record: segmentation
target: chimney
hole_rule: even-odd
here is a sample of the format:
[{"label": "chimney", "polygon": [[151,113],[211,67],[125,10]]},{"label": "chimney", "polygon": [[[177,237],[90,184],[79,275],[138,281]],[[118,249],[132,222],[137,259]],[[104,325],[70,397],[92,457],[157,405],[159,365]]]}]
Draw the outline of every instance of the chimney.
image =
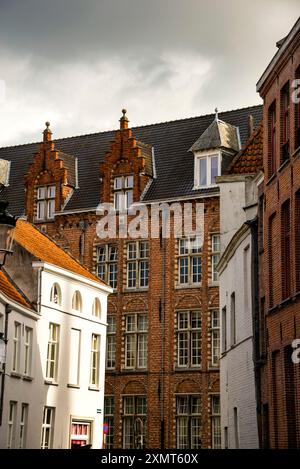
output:
[{"label": "chimney", "polygon": [[43,132],[43,140],[44,142],[48,142],[52,140],[52,132],[49,127],[50,126],[50,122],[46,122],[45,125],[46,125],[46,129]]},{"label": "chimney", "polygon": [[248,127],[248,137],[249,139],[252,134],[254,130],[254,118],[250,113],[248,116],[248,123],[247,121]]},{"label": "chimney", "polygon": [[123,115],[120,119],[120,128],[121,130],[129,128],[128,127],[128,125],[129,121],[126,115],[127,110],[126,109],[122,109],[122,113]]}]

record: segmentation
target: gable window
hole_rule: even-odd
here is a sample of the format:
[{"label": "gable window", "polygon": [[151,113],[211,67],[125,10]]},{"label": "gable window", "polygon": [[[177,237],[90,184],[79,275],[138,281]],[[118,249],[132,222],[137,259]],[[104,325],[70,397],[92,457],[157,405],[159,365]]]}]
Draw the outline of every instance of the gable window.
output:
[{"label": "gable window", "polygon": [[179,240],[178,255],[178,282],[180,285],[199,284],[202,278],[202,261],[201,254],[202,250],[197,238],[183,238]]},{"label": "gable window", "polygon": [[76,311],[81,312],[82,308],[82,302],[81,295],[79,291],[75,291],[75,292],[72,299],[72,309]]},{"label": "gable window", "polygon": [[211,257],[211,265],[212,271],[211,278],[212,282],[218,282],[218,277],[217,266],[219,262],[220,256],[220,235],[212,235],[211,240],[211,250],[212,248]]},{"label": "gable window", "polygon": [[118,259],[118,247],[113,245],[105,245],[97,247],[97,276],[110,285],[113,289],[117,289]]},{"label": "gable window", "polygon": [[192,367],[201,365],[201,315],[200,311],[182,311],[177,313],[177,367]]},{"label": "gable window", "polygon": [[146,241],[138,241],[136,242],[131,242],[127,244],[127,288],[144,288],[148,287],[149,279],[149,243]]},{"label": "gable window", "polygon": [[198,395],[178,395],[176,398],[176,433],[177,449],[197,449],[201,448],[201,397]]},{"label": "gable window", "polygon": [[117,211],[123,211],[128,209],[132,205],[133,201],[133,175],[126,176],[119,176],[114,178],[114,209]]},{"label": "gable window", "polygon": [[51,289],[50,296],[50,301],[55,304],[61,305],[61,291],[59,286],[56,282],[52,287]]},{"label": "gable window", "polygon": [[288,160],[290,155],[289,141],[290,121],[290,105],[289,107],[290,100],[289,85],[288,81],[285,86],[281,90],[281,164]]},{"label": "gable window", "polygon": [[138,369],[143,369],[147,367],[148,341],[148,318],[146,314],[131,314],[126,316],[125,323],[125,368]]},{"label": "gable window", "polygon": [[41,220],[54,219],[55,206],[55,202],[56,186],[43,186],[37,188],[37,206],[36,219]]},{"label": "gable window", "polygon": [[195,164],[195,187],[204,187],[214,185],[216,184],[216,177],[220,175],[220,157],[218,153],[214,153],[206,156],[196,157]]}]

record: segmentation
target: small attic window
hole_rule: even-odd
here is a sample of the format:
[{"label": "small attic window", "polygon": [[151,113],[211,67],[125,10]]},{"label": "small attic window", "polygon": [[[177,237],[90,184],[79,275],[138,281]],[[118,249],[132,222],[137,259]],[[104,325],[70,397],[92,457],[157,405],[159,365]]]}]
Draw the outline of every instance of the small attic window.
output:
[{"label": "small attic window", "polygon": [[119,176],[114,178],[114,209],[117,211],[123,211],[128,209],[132,205],[133,201],[133,175],[129,175],[125,176]]},{"label": "small attic window", "polygon": [[217,151],[217,153],[211,153],[213,154],[199,156],[195,155],[195,188],[198,188],[212,186],[216,184],[216,177],[220,175],[220,155]]}]

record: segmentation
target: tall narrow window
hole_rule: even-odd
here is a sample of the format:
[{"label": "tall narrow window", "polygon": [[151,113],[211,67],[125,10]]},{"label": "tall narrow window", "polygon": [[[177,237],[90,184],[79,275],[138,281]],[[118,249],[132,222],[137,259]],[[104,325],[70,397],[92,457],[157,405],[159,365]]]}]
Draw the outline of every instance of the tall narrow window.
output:
[{"label": "tall narrow window", "polygon": [[96,334],[92,334],[91,347],[91,354],[90,375],[90,386],[97,388],[99,387],[99,378],[100,356],[100,336]]},{"label": "tall narrow window", "polygon": [[288,160],[290,156],[290,146],[289,142],[290,136],[290,99],[289,82],[287,82],[285,86],[281,89],[281,164]]},{"label": "tall narrow window", "polygon": [[202,445],[201,439],[202,437],[201,433],[202,428],[201,415],[201,397],[197,395],[178,395],[176,398],[176,431],[177,449],[200,449]]},{"label": "tall narrow window", "polygon": [[114,413],[115,409],[114,400],[114,396],[105,396],[104,401],[104,422],[107,426],[107,432],[105,438],[105,449],[112,449],[113,447],[114,425]]},{"label": "tall narrow window", "polygon": [[12,449],[10,448],[15,448],[16,426],[16,424],[17,402],[12,401],[11,400],[9,404],[8,423],[8,431],[7,448]]},{"label": "tall narrow window", "polygon": [[93,302],[92,311],[92,315],[98,318],[102,317],[101,316],[101,303],[99,298],[95,298]]},{"label": "tall narrow window", "polygon": [[145,314],[131,314],[126,316],[125,321],[125,367],[134,369],[137,368],[143,369],[147,368],[148,342],[148,316]]},{"label": "tall narrow window", "polygon": [[285,390],[284,394],[285,400],[285,414],[287,433],[287,440],[289,449],[297,449],[297,401],[295,381],[295,365],[291,359],[294,349],[289,345],[284,348],[284,372]]},{"label": "tall narrow window", "polygon": [[199,367],[201,363],[201,315],[200,311],[182,311],[177,313],[177,367]]},{"label": "tall narrow window", "polygon": [[[299,91],[298,93],[298,102],[295,103],[295,113],[294,111],[295,119],[295,151],[300,145],[300,108]],[[299,90],[300,82],[300,66],[299,66],[296,71],[295,78],[295,87],[298,91]]]},{"label": "tall narrow window", "polygon": [[275,227],[275,219],[276,215],[272,214],[269,219],[268,230],[268,260],[269,294],[269,308],[271,308],[274,304],[274,264],[273,260],[274,244],[275,234],[276,236]]},{"label": "tall narrow window", "polygon": [[107,324],[108,322],[107,329],[106,351],[106,368],[109,369],[114,369],[116,365],[116,316],[110,314],[107,318]]},{"label": "tall narrow window", "polygon": [[120,176],[114,178],[114,207],[116,211],[124,211],[128,209],[132,205],[133,201],[133,175],[126,176]]},{"label": "tall narrow window", "polygon": [[143,288],[148,287],[149,281],[149,245],[148,241],[139,241],[135,242],[131,242],[127,244],[127,288]]},{"label": "tall narrow window", "polygon": [[53,323],[49,323],[49,335],[47,353],[46,375],[46,379],[50,379],[55,381],[57,378],[58,367],[59,349],[59,338],[60,326]]},{"label": "tall narrow window", "polygon": [[27,403],[22,403],[21,411],[20,426],[20,431],[19,448],[21,449],[25,449],[26,447],[27,430],[28,424],[28,411],[29,407]]},{"label": "tall narrow window", "polygon": [[220,257],[220,235],[216,235],[212,235],[211,240],[212,251],[211,255],[211,259],[212,277],[211,276],[212,282],[218,282],[218,276],[217,267]]},{"label": "tall narrow window", "polygon": [[218,395],[212,395],[211,398],[211,428],[212,448],[215,449],[221,449],[221,427],[220,396]]},{"label": "tall narrow window", "polygon": [[37,205],[36,220],[41,221],[54,218],[55,208],[55,200],[56,186],[44,186],[37,188]]},{"label": "tall narrow window", "polygon": [[276,101],[274,101],[269,108],[268,117],[268,172],[268,176],[271,177],[274,173],[276,170]]},{"label": "tall narrow window", "polygon": [[82,310],[82,300],[81,295],[79,291],[75,291],[73,295],[72,302],[72,309],[75,311],[81,312]]},{"label": "tall narrow window", "polygon": [[236,308],[235,293],[234,291],[231,295],[231,307],[230,311],[231,327],[231,345],[235,345],[236,343]]},{"label": "tall narrow window", "polygon": [[199,284],[202,279],[202,249],[198,238],[185,238],[179,239],[178,254],[178,282],[180,285]]},{"label": "tall narrow window", "polygon": [[237,407],[234,407],[233,410],[234,429],[234,433],[235,449],[239,449],[239,436],[238,419],[238,411]]},{"label": "tall narrow window", "polygon": [[222,309],[222,351],[223,353],[226,352],[227,348],[227,318],[226,307],[225,305]]},{"label": "tall narrow window", "polygon": [[58,284],[56,283],[52,286],[50,294],[50,301],[55,304],[61,305],[61,290]]},{"label": "tall narrow window", "polygon": [[69,365],[69,376],[68,385],[79,386],[80,368],[80,357],[81,335],[81,331],[73,328],[71,329],[70,342]]},{"label": "tall narrow window", "polygon": [[249,256],[250,246],[248,245],[244,248],[243,255],[243,267],[244,287],[244,310],[245,314],[247,314],[249,309],[249,290],[251,285],[250,284],[249,279],[250,281],[249,273],[250,263]]},{"label": "tall narrow window", "polygon": [[291,292],[291,281],[290,268],[291,248],[291,244],[290,239],[291,235],[290,230],[290,201],[288,200],[282,205],[281,214],[281,252],[282,260],[281,258],[282,274],[282,299],[285,299],[289,297]]},{"label": "tall narrow window", "polygon": [[32,349],[33,329],[29,327],[25,326],[24,341],[24,375],[30,376],[31,372],[32,364]]},{"label": "tall narrow window", "polygon": [[274,442],[275,449],[279,448],[279,432],[281,421],[281,412],[280,410],[281,406],[282,392],[281,394],[282,386],[282,372],[280,352],[275,350],[272,354],[272,384],[271,388],[272,394],[272,400],[273,420]]},{"label": "tall narrow window", "polygon": [[123,449],[143,449],[146,445],[146,427],[147,423],[146,419],[147,413],[147,404],[146,397],[142,396],[127,396],[123,398]]},{"label": "tall narrow window", "polygon": [[53,447],[54,424],[55,410],[55,409],[51,407],[44,407],[43,418],[42,428],[41,441],[41,449],[49,449]]},{"label": "tall narrow window", "polygon": [[97,247],[97,276],[110,285],[113,289],[117,288],[118,261],[118,247],[113,245],[105,245]]},{"label": "tall narrow window", "polygon": [[220,350],[220,321],[219,316],[220,318],[219,310],[212,310],[211,313],[211,365],[215,367],[215,366],[219,366]]},{"label": "tall narrow window", "polygon": [[295,238],[295,259],[296,279],[296,291],[299,292],[300,290],[300,190],[298,190],[295,195],[295,222],[294,226]]},{"label": "tall narrow window", "polygon": [[13,354],[12,371],[16,372],[20,372],[20,349],[21,341],[20,343],[21,337],[21,324],[20,324],[16,322],[14,324],[14,328],[13,349]]}]

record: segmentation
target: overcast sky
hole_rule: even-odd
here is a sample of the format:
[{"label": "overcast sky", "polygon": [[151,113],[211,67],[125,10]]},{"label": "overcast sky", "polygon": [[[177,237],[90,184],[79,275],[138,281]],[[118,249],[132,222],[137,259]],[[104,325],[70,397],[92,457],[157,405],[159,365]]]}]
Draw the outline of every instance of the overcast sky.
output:
[{"label": "overcast sky", "polygon": [[216,106],[222,111],[261,103],[254,86],[276,51],[275,42],[287,34],[297,19],[299,12],[299,0],[52,0],[0,0],[0,146],[40,140],[45,121],[49,119],[55,138],[117,128],[122,108],[126,106],[131,126],[194,116],[213,112]]}]

